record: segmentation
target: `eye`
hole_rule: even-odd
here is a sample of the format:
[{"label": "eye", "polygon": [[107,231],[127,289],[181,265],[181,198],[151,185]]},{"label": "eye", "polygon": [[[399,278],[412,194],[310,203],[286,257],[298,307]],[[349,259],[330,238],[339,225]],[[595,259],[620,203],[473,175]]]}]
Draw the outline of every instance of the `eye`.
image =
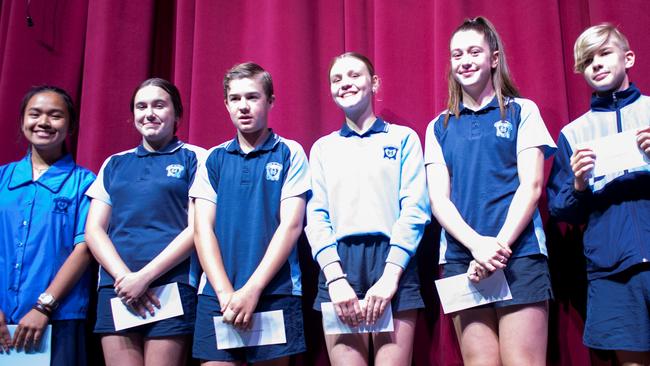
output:
[{"label": "eye", "polygon": [[357,78],[361,76],[360,73],[352,73],[351,76],[353,78]]},{"label": "eye", "polygon": [[30,112],[29,114],[28,112],[28,117],[31,118],[35,119],[39,117],[40,115],[39,113],[35,112]]},{"label": "eye", "polygon": [[451,57],[454,59],[460,59],[462,55],[462,52],[457,51],[453,51],[455,52],[452,52]]},{"label": "eye", "polygon": [[469,53],[473,56],[476,56],[480,54],[480,51],[478,50],[473,50]]},{"label": "eye", "polygon": [[51,115],[50,114],[50,118],[57,120],[60,119],[64,118],[64,115],[60,113],[55,113]]},{"label": "eye", "polygon": [[142,103],[137,103],[135,106],[136,109],[138,110],[142,110],[146,109],[146,104]]},{"label": "eye", "polygon": [[166,106],[166,104],[162,102],[159,102],[154,105],[155,108],[160,109],[165,108]]}]

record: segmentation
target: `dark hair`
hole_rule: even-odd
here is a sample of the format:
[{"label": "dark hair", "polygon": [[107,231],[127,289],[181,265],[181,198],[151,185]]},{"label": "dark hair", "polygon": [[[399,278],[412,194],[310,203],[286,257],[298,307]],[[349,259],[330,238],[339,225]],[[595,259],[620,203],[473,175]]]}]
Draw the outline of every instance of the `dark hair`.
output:
[{"label": "dark hair", "polygon": [[332,59],[328,68],[328,79],[332,68],[337,61],[341,59],[349,57],[357,59],[364,63],[368,70],[371,77],[375,75],[375,70],[373,65],[371,61],[365,56],[357,52],[350,51],[337,56]]},{"label": "dark hair", "polygon": [[[463,31],[474,31],[484,36],[485,40],[489,47],[490,56],[498,50],[498,62],[496,68],[492,70],[492,74],[491,81],[494,87],[500,110],[501,118],[505,120],[505,97],[518,97],[519,93],[512,80],[510,74],[506,59],[505,51],[501,39],[492,23],[484,17],[480,16],[472,19],[467,19],[452,33],[452,37],[457,33]],[[454,70],[450,69],[448,75],[448,90],[449,94],[448,107],[448,111],[445,116],[444,125],[447,125],[450,115],[453,114],[458,118],[460,113],[459,106],[462,96],[462,86],[454,79]]]},{"label": "dark hair", "polygon": [[154,86],[158,87],[162,89],[169,95],[173,105],[176,119],[177,121],[181,119],[183,112],[183,108],[180,93],[177,87],[172,83],[167,80],[160,78],[149,78],[141,83],[134,91],[131,98],[130,105],[130,111],[133,112],[136,94],[143,88],[149,86]]},{"label": "dark hair", "polygon": [[55,86],[47,85],[39,85],[31,88],[24,96],[21,102],[19,120],[21,127],[22,125],[27,105],[32,98],[37,95],[42,93],[49,92],[55,93],[62,98],[66,107],[68,115],[68,129],[70,133],[76,129],[78,120],[77,114],[71,96],[63,89]]},{"label": "dark hair", "polygon": [[251,79],[260,76],[264,92],[266,96],[269,100],[274,96],[274,91],[272,78],[270,74],[258,64],[251,62],[244,62],[246,63],[241,63],[234,66],[226,72],[223,81],[224,98],[227,98],[230,88],[230,82],[233,80],[237,80],[247,78]]}]

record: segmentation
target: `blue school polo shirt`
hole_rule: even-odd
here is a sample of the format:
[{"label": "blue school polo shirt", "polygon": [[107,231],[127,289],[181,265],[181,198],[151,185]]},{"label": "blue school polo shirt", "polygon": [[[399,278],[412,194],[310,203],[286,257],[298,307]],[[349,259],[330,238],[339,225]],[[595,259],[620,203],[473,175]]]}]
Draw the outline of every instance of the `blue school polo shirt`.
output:
[{"label": "blue school polo shirt", "polygon": [[[9,324],[17,324],[23,316],[29,312],[37,301],[39,295],[44,292],[76,245],[84,241],[85,223],[90,201],[84,194],[95,178],[92,172],[75,164],[71,156],[67,154],[57,161],[36,181],[32,180],[31,153],[22,159],[0,167],[0,309],[4,312]],[[88,304],[89,288],[89,275],[87,270],[64,299],[59,299],[61,305],[53,312],[52,320],[85,319]]]},{"label": "blue school polo shirt", "polygon": [[[527,148],[540,147],[547,158],[555,151],[555,144],[547,130],[536,105],[532,101],[521,98],[510,98],[506,100],[506,117],[502,121],[496,96],[489,104],[477,111],[464,107],[461,103],[459,119],[451,114],[446,129],[443,123],[446,111],[428,125],[426,135],[425,164],[445,164],[450,174],[451,192],[450,198],[465,221],[480,235],[496,236],[504,223],[512,199],[519,185],[517,166],[517,155]],[[513,258],[536,254],[547,254],[541,217],[537,208],[530,222],[512,245]],[[473,258],[470,251],[453,237],[443,230],[440,242],[440,262],[470,262]]]},{"label": "blue school polo shirt", "polygon": [[[297,142],[283,138],[272,132],[266,141],[248,153],[243,152],[236,138],[211,149],[205,164],[199,171],[197,178],[190,191],[190,197],[208,200],[216,204],[216,221],[214,230],[218,241],[226,273],[235,290],[244,286],[261,261],[274,234],[280,223],[280,204],[283,199],[302,195],[310,190],[310,181],[307,160],[303,149]],[[262,295],[301,295],[301,275],[298,260],[297,247],[294,247],[285,263],[263,291]],[[212,296],[216,296],[214,289],[203,273],[198,293]]]},{"label": "blue school polo shirt", "polygon": [[415,253],[431,215],[420,140],[416,133],[408,127],[387,123],[378,117],[368,131],[361,136],[344,124],[342,128],[319,139],[313,146],[310,153],[313,195],[307,206],[307,225],[305,231],[312,248],[312,255],[323,269],[327,264],[340,260],[337,250],[338,241],[348,236],[381,234],[389,238],[391,247],[385,260],[405,268]]},{"label": "blue school polo shirt", "polygon": [[[113,155],[105,161],[94,184],[88,190],[87,195],[112,206],[108,235],[121,258],[131,271],[138,271],[160,254],[177,235],[187,227],[188,191],[205,153],[204,149],[183,142],[175,138],[167,146],[157,151],[148,151],[141,145],[133,149]],[[199,268],[195,253],[153,282],[152,286],[174,282],[196,286]],[[99,279],[99,287],[114,285],[114,280],[104,268],[100,266]]]}]

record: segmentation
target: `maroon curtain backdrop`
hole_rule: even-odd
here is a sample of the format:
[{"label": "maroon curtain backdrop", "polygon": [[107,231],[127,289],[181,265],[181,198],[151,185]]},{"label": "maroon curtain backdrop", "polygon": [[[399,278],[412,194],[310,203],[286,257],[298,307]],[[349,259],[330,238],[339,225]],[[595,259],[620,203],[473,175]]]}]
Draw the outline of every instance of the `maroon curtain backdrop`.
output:
[{"label": "maroon curtain backdrop", "polygon": [[[423,138],[426,124],[444,108],[450,32],[466,17],[485,15],[495,24],[503,38],[514,78],[524,95],[537,103],[554,138],[562,126],[586,111],[590,92],[581,76],[573,73],[572,48],[575,38],[586,27],[606,20],[620,26],[637,54],[637,64],[629,74],[642,90],[650,89],[650,75],[643,72],[650,57],[650,46],[644,41],[650,19],[646,0],[616,2],[605,0],[470,1],[272,0],[241,0],[235,1],[30,0],[30,10],[35,25],[28,28],[25,19],[27,1],[0,0],[0,107],[4,133],[0,134],[0,164],[20,158],[27,150],[18,128],[18,108],[21,97],[30,86],[45,83],[58,85],[68,90],[79,105],[81,120],[78,132],[69,141],[78,162],[96,172],[107,155],[135,146],[139,141],[128,106],[132,91],[145,77],[158,76],[170,79],[179,86],[187,112],[178,133],[183,140],[208,148],[232,137],[235,133],[222,102],[221,76],[233,64],[251,59],[268,69],[274,77],[277,102],[271,114],[271,126],[282,135],[300,141],[307,151],[317,138],[339,127],[344,119],[330,99],[326,73],[331,57],[352,49],[372,58],[382,82],[375,109],[388,120],[413,127]],[[571,228],[562,232],[552,222],[547,227],[556,300],[551,306],[549,365],[588,365],[590,352],[581,345],[585,284],[579,231]],[[434,261],[437,257],[436,227],[430,228],[420,248],[419,261],[427,305],[418,322],[414,354],[414,365],[462,365],[450,319],[441,314],[432,282],[437,273]],[[297,365],[328,365],[317,314],[307,309],[309,351],[298,358]],[[300,244],[305,274],[305,302],[312,301],[316,270],[303,239]]]}]

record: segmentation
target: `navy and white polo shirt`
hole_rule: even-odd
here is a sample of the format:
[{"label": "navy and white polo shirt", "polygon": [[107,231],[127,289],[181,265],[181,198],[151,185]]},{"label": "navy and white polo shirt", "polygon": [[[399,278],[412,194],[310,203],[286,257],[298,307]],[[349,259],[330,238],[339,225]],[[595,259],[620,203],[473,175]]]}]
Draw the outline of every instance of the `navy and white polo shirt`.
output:
[{"label": "navy and white polo shirt", "polygon": [[[196,172],[205,155],[205,150],[199,147],[187,144],[175,138],[167,146],[158,151],[148,151],[141,145],[133,149],[110,156],[104,163],[95,181],[86,194],[90,197],[104,202],[112,207],[108,234],[118,253],[131,271],[139,270],[161,253],[174,238],[187,227],[188,220],[187,213],[189,200],[188,193]],[[195,254],[170,270],[155,281],[153,285],[175,282],[196,286],[199,267]],[[113,285],[114,279],[100,266],[99,287]]]},{"label": "navy and white polo shirt", "polygon": [[383,235],[389,238],[391,247],[386,262],[391,262],[405,268],[416,251],[423,234],[425,225],[429,222],[431,216],[420,140],[416,133],[408,127],[387,123],[378,117],[369,130],[361,136],[344,124],[342,128],[321,138],[314,144],[310,153],[310,162],[312,174],[312,196],[307,205],[307,226],[305,230],[312,249],[312,255],[323,269],[327,264],[340,260],[337,250],[338,241],[346,237],[358,235]]},{"label": "navy and white polo shirt", "polygon": [[[507,98],[506,103],[506,115],[504,121],[501,118],[497,97],[477,112],[460,105],[460,119],[451,114],[446,129],[444,124],[445,111],[428,125],[426,135],[425,164],[445,164],[449,172],[451,187],[450,198],[465,221],[480,235],[496,236],[504,223],[512,199],[519,185],[517,165],[517,155],[523,150],[537,146],[543,150],[545,157],[549,157],[555,150],[555,145],[534,102],[521,98]],[[513,257],[541,254],[547,255],[545,237],[539,212],[537,208],[531,221],[512,245]],[[458,241],[443,230],[440,241],[440,262],[469,262],[473,258],[469,250]]]},{"label": "navy and white polo shirt", "polygon": [[[237,137],[209,150],[205,165],[200,170],[190,192],[191,197],[208,200],[216,204],[216,221],[214,230],[218,241],[226,273],[235,290],[244,286],[261,261],[274,234],[280,223],[280,204],[283,199],[298,196],[310,190],[309,169],[304,151],[298,143],[281,137],[271,131],[266,141],[248,153],[242,152]],[[298,259],[297,247],[294,247],[287,261],[263,291],[263,295],[301,295],[301,277]],[[216,296],[215,291],[203,273],[199,289],[200,294]]]}]

